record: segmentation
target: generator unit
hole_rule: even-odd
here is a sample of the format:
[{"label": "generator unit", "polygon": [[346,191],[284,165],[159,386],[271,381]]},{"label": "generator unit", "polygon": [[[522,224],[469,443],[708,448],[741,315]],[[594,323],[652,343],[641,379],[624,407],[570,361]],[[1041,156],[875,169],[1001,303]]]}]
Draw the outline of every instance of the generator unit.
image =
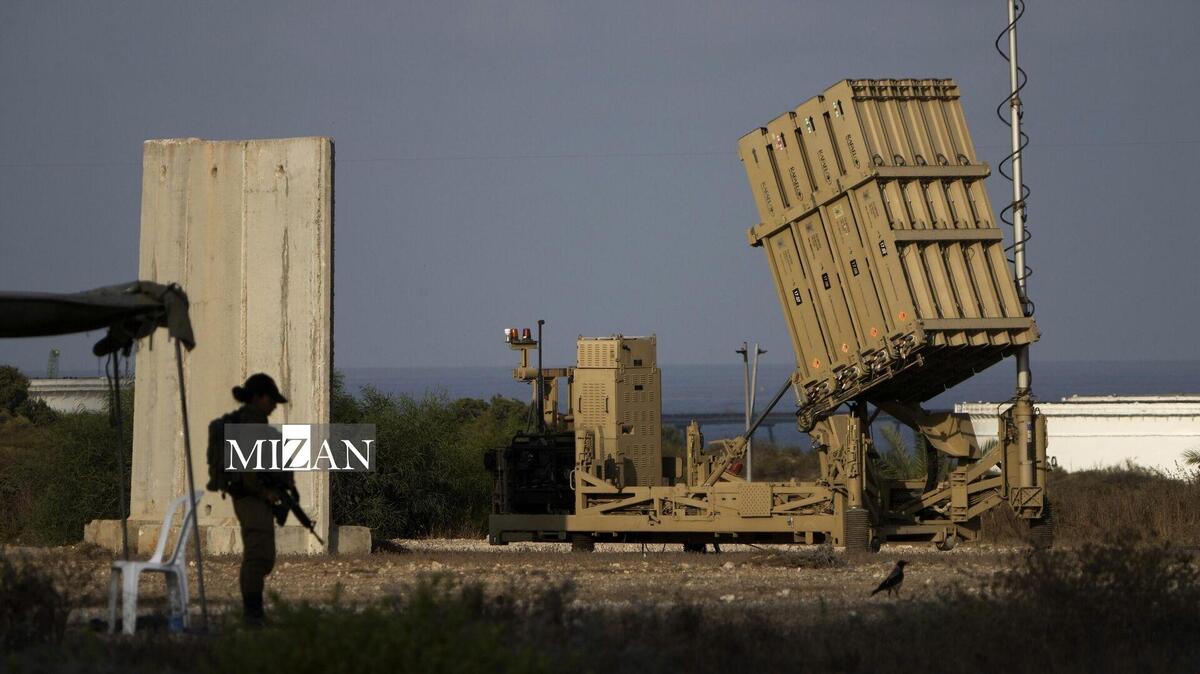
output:
[{"label": "generator unit", "polygon": [[[570,541],[584,550],[596,541],[680,542],[689,548],[723,541],[825,543],[871,550],[888,541],[924,541],[946,549],[978,535],[981,514],[1002,505],[1030,524],[1036,544],[1048,545],[1052,532],[1045,489],[1045,425],[1028,390],[1021,390],[1004,413],[997,438],[979,438],[965,416],[925,411],[921,403],[1036,341],[1039,331],[1017,291],[983,181],[991,173],[975,152],[961,109],[958,88],[950,79],[844,80],[740,139],[738,149],[758,208],[759,222],[748,230],[748,242],[765,253],[793,346],[797,365],[744,435],[706,445],[697,424],[690,425],[683,456],[664,455],[661,440],[661,390],[653,337],[579,338],[575,367],[549,370],[530,366],[529,352],[541,346],[528,332],[507,331],[509,346],[522,352],[516,377],[533,385],[540,430],[488,455],[498,494],[489,527],[493,544],[524,540]],[[778,403],[791,397],[800,430],[809,433],[819,454],[821,474],[814,482],[748,482],[739,475],[749,436]],[[892,479],[882,472],[869,428],[881,411],[911,427],[933,451],[952,458],[952,469],[942,477],[934,460],[921,479]],[[567,438],[574,438],[570,468],[566,469]],[[560,392],[565,381],[567,406],[561,409]]]},{"label": "generator unit", "polygon": [[661,440],[661,372],[656,366],[656,345],[654,337],[625,337],[617,335],[606,338],[580,338],[577,343],[578,356],[571,389],[574,400],[573,428],[575,436],[576,456],[590,456],[599,468],[601,478],[619,486],[657,486],[663,483]]}]

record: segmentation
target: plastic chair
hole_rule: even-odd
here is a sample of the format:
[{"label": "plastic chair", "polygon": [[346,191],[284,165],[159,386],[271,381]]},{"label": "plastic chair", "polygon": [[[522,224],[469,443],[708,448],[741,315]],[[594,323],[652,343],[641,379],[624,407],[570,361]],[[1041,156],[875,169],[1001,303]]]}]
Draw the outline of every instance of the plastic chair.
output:
[{"label": "plastic chair", "polygon": [[[181,627],[188,627],[188,592],[187,569],[185,558],[191,530],[195,523],[191,507],[184,507],[183,525],[170,557],[164,561],[163,557],[175,512],[189,500],[185,494],[171,503],[164,518],[154,555],[148,561],[128,561],[120,560],[112,562],[109,587],[108,631],[111,635],[115,630],[118,584],[118,574],[121,578],[123,629],[124,634],[134,634],[136,629],[138,594],[140,575],[144,572],[163,573],[168,588],[169,620],[179,618]],[[195,504],[199,504],[204,494],[197,492]]]}]

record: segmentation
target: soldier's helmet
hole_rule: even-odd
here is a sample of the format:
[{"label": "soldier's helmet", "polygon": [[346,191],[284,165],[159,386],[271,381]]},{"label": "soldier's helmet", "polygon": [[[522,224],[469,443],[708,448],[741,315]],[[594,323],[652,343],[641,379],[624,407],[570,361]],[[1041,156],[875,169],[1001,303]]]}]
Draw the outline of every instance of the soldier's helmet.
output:
[{"label": "soldier's helmet", "polygon": [[256,373],[247,378],[243,385],[233,387],[232,392],[235,400],[244,403],[249,401],[260,395],[268,395],[277,403],[288,403],[287,398],[283,396],[272,377],[264,373]]}]

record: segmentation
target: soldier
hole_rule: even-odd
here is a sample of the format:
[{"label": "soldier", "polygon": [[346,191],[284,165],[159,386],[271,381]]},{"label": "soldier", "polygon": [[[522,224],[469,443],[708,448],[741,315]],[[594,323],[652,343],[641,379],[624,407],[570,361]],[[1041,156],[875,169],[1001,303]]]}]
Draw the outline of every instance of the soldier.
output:
[{"label": "soldier", "polygon": [[296,497],[293,473],[289,472],[225,472],[224,465],[224,424],[267,424],[269,416],[279,403],[288,403],[268,374],[258,373],[250,376],[243,385],[232,388],[233,398],[242,405],[238,409],[210,423],[208,454],[210,477],[208,489],[229,494],[233,499],[234,510],[239,521],[244,551],[239,580],[243,601],[244,621],[249,625],[260,625],[264,618],[263,596],[265,579],[273,569],[276,554],[274,524],[284,490]]}]

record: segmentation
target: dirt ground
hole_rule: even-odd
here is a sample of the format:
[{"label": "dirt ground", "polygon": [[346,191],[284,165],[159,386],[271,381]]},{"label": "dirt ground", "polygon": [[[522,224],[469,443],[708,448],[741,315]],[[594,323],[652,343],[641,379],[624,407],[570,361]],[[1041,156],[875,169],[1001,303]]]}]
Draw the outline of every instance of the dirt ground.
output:
[{"label": "dirt ground", "polygon": [[[939,552],[928,546],[887,545],[879,554],[848,554],[823,547],[725,545],[719,554],[688,554],[677,545],[598,544],[594,553],[572,553],[566,544],[524,543],[493,548],[481,539],[394,540],[393,551],[356,557],[280,557],[268,583],[268,591],[287,601],[359,603],[390,595],[402,595],[423,575],[443,575],[462,582],[480,582],[491,592],[507,591],[518,597],[542,587],[573,583],[575,601],[600,608],[647,603],[666,605],[683,602],[711,605],[758,605],[770,611],[801,609],[795,615],[826,609],[875,611],[894,601],[930,598],[953,587],[977,588],[993,573],[1011,567],[1019,549],[965,544],[950,552]],[[80,609],[73,613],[71,623],[80,624],[105,616],[111,553],[91,546],[81,545],[57,548],[8,548],[5,552],[50,566],[76,589]],[[216,615],[240,608],[237,556],[205,559],[204,576],[210,611]],[[909,562],[900,599],[869,595],[900,558]],[[141,588],[143,614],[165,606],[164,583],[158,578],[145,577]],[[193,596],[195,592],[194,562],[191,562]]]}]

